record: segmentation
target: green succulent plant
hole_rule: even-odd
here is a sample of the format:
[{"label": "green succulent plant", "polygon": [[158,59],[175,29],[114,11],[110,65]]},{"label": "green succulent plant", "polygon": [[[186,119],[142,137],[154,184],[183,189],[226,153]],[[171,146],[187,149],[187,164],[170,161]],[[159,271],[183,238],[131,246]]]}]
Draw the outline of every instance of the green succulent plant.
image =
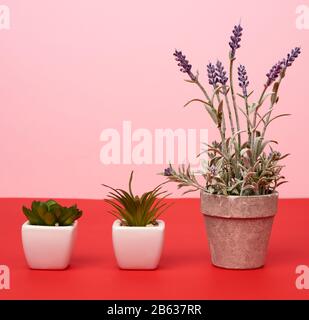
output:
[{"label": "green succulent plant", "polygon": [[103,185],[111,190],[107,195],[110,199],[104,200],[114,208],[110,211],[108,211],[118,219],[122,221],[122,225],[131,226],[139,226],[156,225],[158,217],[171,206],[163,200],[168,196],[167,191],[162,191],[162,186],[165,182],[160,184],[152,190],[144,193],[140,196],[134,195],[132,189],[133,172],[132,170],[129,181],[129,190],[117,189],[104,184]]},{"label": "green succulent plant", "polygon": [[54,226],[68,226],[73,224],[75,220],[76,220],[82,216],[82,211],[78,209],[76,205],[70,207],[66,207],[62,206],[53,200],[49,200],[45,202],[39,201],[33,201],[30,209],[24,206],[22,208],[23,212],[28,219],[31,225]]}]

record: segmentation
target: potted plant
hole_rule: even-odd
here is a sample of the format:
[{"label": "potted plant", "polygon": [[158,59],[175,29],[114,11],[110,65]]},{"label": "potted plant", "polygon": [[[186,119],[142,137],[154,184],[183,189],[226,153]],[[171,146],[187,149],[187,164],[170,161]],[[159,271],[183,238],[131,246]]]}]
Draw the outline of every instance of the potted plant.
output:
[{"label": "potted plant", "polygon": [[144,193],[140,196],[134,195],[132,189],[133,172],[132,170],[129,181],[129,187],[128,191],[114,188],[104,184],[103,185],[111,190],[108,194],[109,199],[104,200],[114,208],[109,212],[117,218],[112,225],[112,237],[115,256],[118,264],[121,269],[154,269],[158,266],[162,252],[164,242],[165,222],[159,219],[160,215],[170,206],[164,200],[168,195],[166,191],[162,191],[162,183],[152,190]]},{"label": "potted plant", "polygon": [[253,98],[253,91],[249,92],[249,82],[246,67],[240,64],[237,69],[238,81],[240,91],[238,94],[234,85],[234,66],[236,58],[236,52],[240,45],[243,29],[241,25],[236,25],[229,43],[230,48],[229,57],[229,72],[225,71],[223,64],[219,59],[215,64],[209,63],[207,67],[208,80],[212,93],[201,84],[198,72],[194,75],[191,65],[181,51],[175,51],[174,55],[181,71],[189,76],[188,82],[198,86],[204,98],[192,99],[185,106],[194,102],[199,103],[203,106],[218,130],[220,141],[207,144],[204,152],[208,153],[208,161],[201,173],[204,179],[203,184],[189,167],[182,166],[176,170],[170,165],[163,173],[169,180],[177,183],[179,188],[186,187],[192,187],[186,192],[200,190],[201,198],[201,210],[205,217],[212,263],[219,267],[235,269],[249,269],[262,267],[264,264],[273,221],[277,208],[278,197],[277,188],[286,181],[281,172],[282,167],[281,160],[287,156],[281,154],[272,147],[278,142],[265,137],[269,126],[273,121],[288,114],[273,115],[279,99],[278,91],[288,69],[301,52],[300,48],[296,47],[284,58],[278,61],[266,75],[265,83],[255,102]]},{"label": "potted plant", "polygon": [[69,207],[62,206],[52,199],[45,202],[37,201],[33,201],[30,209],[23,206],[23,212],[28,220],[22,226],[22,242],[26,260],[30,268],[35,269],[64,269],[68,267],[70,261],[75,239],[77,226],[77,219],[82,216],[82,211],[78,209],[76,205]]}]

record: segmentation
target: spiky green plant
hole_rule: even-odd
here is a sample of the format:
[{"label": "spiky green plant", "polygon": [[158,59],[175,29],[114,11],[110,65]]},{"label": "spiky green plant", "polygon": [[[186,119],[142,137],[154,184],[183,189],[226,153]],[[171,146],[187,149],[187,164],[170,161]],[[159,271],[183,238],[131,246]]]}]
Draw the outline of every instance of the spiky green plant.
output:
[{"label": "spiky green plant", "polygon": [[22,208],[23,212],[28,219],[31,225],[54,226],[68,226],[73,224],[73,222],[82,216],[82,211],[78,209],[76,205],[70,207],[66,207],[62,206],[53,200],[49,200],[45,202],[39,201],[33,201],[30,209],[24,206]]},{"label": "spiky green plant", "polygon": [[107,195],[110,199],[104,200],[114,208],[109,212],[122,222],[122,225],[129,226],[139,226],[141,227],[149,225],[156,225],[158,217],[170,206],[163,200],[169,195],[166,191],[162,191],[162,185],[166,183],[160,184],[152,190],[144,193],[140,196],[134,195],[132,189],[133,172],[132,170],[129,181],[129,187],[128,191],[114,188],[105,184],[102,185],[112,190]]}]

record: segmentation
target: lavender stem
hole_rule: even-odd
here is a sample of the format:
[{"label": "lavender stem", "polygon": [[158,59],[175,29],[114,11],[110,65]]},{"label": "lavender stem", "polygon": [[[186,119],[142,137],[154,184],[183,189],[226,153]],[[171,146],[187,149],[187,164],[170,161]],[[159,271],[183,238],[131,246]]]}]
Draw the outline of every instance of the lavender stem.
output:
[{"label": "lavender stem", "polygon": [[236,125],[238,133],[237,135],[238,137],[238,142],[239,150],[240,152],[241,142],[241,137],[239,132],[240,130],[240,126],[238,113],[236,99],[234,90],[233,79],[233,63],[235,59],[233,58],[234,59],[230,59],[230,70],[229,68],[230,75],[229,73],[230,87],[231,93],[233,105],[235,116],[236,121]]},{"label": "lavender stem", "polygon": [[[269,112],[265,121],[265,122],[261,136],[263,141],[265,135],[268,124],[272,113],[273,108],[276,103],[277,98],[278,94],[278,90],[277,93],[275,95],[274,99],[272,99],[272,101],[269,107]],[[283,78],[284,77],[280,75],[280,77],[278,81],[278,89],[279,89],[281,82]]]}]

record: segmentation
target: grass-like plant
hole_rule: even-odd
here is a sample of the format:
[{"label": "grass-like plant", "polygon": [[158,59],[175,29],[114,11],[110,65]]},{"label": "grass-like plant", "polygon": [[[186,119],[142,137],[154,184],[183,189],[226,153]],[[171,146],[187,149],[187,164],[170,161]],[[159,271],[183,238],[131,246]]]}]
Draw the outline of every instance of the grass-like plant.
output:
[{"label": "grass-like plant", "polygon": [[133,170],[130,175],[128,191],[114,188],[105,184],[102,185],[112,190],[107,195],[110,199],[104,200],[114,208],[109,212],[122,222],[122,225],[127,226],[138,226],[142,227],[146,226],[157,225],[157,221],[160,215],[170,206],[163,200],[168,196],[167,191],[162,191],[162,185],[166,183],[160,184],[152,190],[144,193],[140,196],[134,195],[132,190]]},{"label": "grass-like plant", "polygon": [[53,200],[49,200],[45,202],[39,201],[33,201],[30,209],[24,206],[22,208],[23,212],[28,219],[31,225],[52,226],[69,226],[73,224],[75,220],[76,220],[82,216],[82,211],[78,209],[76,205],[70,207],[66,207],[62,206]]},{"label": "grass-like plant", "polygon": [[[272,145],[277,144],[275,140],[266,138],[266,132],[273,120],[290,115],[287,114],[272,115],[276,108],[279,98],[278,94],[281,83],[285,76],[287,71],[301,52],[300,47],[296,47],[282,59],[275,64],[266,75],[265,83],[256,101],[252,100],[253,91],[249,92],[249,83],[247,71],[244,65],[238,65],[237,74],[240,91],[238,94],[234,85],[234,66],[236,58],[236,51],[240,46],[243,29],[241,25],[236,25],[230,38],[229,66],[228,73],[225,69],[222,62],[218,60],[215,64],[209,63],[207,67],[208,82],[212,91],[210,95],[208,89],[200,82],[199,73],[193,74],[192,66],[181,51],[175,51],[174,55],[181,71],[190,77],[186,81],[195,85],[201,90],[204,97],[190,100],[185,106],[195,103],[199,103],[203,106],[218,130],[220,137],[220,142],[215,141],[207,145],[205,150],[208,154],[209,161],[202,175],[205,180],[205,184],[200,184],[190,169],[190,166],[180,168],[176,170],[171,166],[164,170],[164,174],[169,180],[177,183],[179,188],[186,187],[192,187],[188,191],[204,190],[209,193],[227,195],[260,195],[271,194],[282,184],[287,182],[281,172],[283,166],[279,162],[287,156],[273,149]],[[244,117],[242,129],[240,115]],[[262,110],[266,104],[266,110]]]}]

